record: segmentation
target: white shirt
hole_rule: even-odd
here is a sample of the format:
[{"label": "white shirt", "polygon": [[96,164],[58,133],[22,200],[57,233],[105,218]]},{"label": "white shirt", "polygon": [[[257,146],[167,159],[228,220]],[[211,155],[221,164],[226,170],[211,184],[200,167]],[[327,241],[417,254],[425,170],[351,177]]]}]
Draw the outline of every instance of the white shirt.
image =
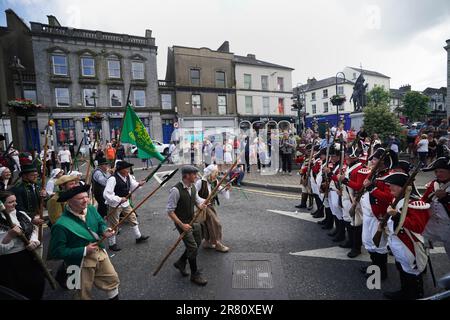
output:
[{"label": "white shirt", "polygon": [[[208,180],[204,180],[200,179],[195,182],[195,185],[197,192],[201,190],[202,186],[202,181],[207,181],[207,186],[209,194],[212,192],[211,185]],[[230,198],[230,194],[229,190],[226,190],[222,185],[221,187],[220,185],[218,194],[222,193],[224,196],[224,198],[228,200]]]},{"label": "white shirt", "polygon": [[428,146],[429,142],[428,139],[423,139],[419,141],[418,145],[417,152],[428,152]]},{"label": "white shirt", "polygon": [[58,156],[60,160],[61,163],[65,163],[70,162],[71,156],[71,154],[69,150],[60,150],[58,154]]},{"label": "white shirt", "polygon": [[54,191],[55,183],[55,179],[51,178],[52,179],[49,179],[46,185],[46,191],[49,196],[51,196],[55,193]]},{"label": "white shirt", "polygon": [[[0,255],[3,255],[15,253],[25,250],[25,245],[19,237],[14,238],[7,244],[3,244],[2,242],[8,231],[3,230],[5,229],[0,228]],[[34,241],[39,243],[38,238],[38,227],[34,226],[30,241]],[[9,213],[11,220],[14,225],[20,225],[16,215],[16,211],[14,211]],[[31,221],[27,214],[23,213],[24,216]],[[0,212],[1,218],[5,218],[4,214]]]},{"label": "white shirt", "polygon": [[[111,176],[107,181],[103,194],[104,200],[105,198],[105,203],[109,206],[114,207],[118,206],[122,199],[123,198],[118,196],[114,193],[114,189],[116,185],[116,178],[115,176]],[[130,192],[133,192],[139,185],[139,184],[132,175],[129,175],[130,181]],[[121,207],[125,208],[129,206],[130,206],[129,200],[127,200],[127,201],[121,204]],[[118,174],[119,178],[121,178],[125,183],[127,179],[119,174]]]}]

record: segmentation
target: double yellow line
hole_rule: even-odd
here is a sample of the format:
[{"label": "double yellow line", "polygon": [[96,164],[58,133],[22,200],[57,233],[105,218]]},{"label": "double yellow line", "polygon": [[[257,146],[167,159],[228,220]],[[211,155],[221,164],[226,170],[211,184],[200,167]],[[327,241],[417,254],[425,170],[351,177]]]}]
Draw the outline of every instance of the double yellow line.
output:
[{"label": "double yellow line", "polygon": [[278,193],[266,191],[258,190],[257,189],[237,188],[236,187],[233,189],[241,190],[246,193],[258,194],[265,195],[271,197],[287,199],[292,200],[299,200],[300,198],[301,197],[294,194]]}]

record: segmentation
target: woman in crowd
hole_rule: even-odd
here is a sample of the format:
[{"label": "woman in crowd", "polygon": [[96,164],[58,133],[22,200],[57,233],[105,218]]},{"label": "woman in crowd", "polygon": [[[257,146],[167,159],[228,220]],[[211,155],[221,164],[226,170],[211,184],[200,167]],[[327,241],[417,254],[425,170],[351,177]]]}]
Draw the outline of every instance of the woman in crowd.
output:
[{"label": "woman in crowd", "polygon": [[64,173],[65,172],[61,169],[57,168],[51,171],[50,178],[47,183],[46,186],[46,191],[49,197],[50,196],[51,197],[56,192],[55,187],[55,181],[61,177]]},{"label": "woman in crowd", "polygon": [[417,144],[417,148],[416,150],[419,157],[419,160],[421,164],[421,167],[423,167],[427,165],[428,146],[429,144],[428,136],[426,134],[422,134],[418,143]]},{"label": "woman in crowd", "polygon": [[10,169],[7,167],[1,167],[0,170],[0,190],[7,190],[11,187],[13,187],[10,184],[12,175]]},{"label": "woman in crowd", "polygon": [[[0,191],[0,200],[4,205],[4,209],[0,216],[0,285],[8,288],[20,294],[29,299],[36,300],[41,300],[44,291],[45,281],[44,275],[38,264],[33,258],[31,251],[37,248],[40,244],[38,237],[38,228],[32,224],[30,219],[26,213],[21,211],[16,211],[16,198],[14,194],[8,191]],[[26,248],[19,236],[23,233],[30,242]],[[14,227],[9,229],[8,215]]]},{"label": "woman in crowd", "polygon": [[[203,224],[203,232],[205,241],[204,244],[204,248],[210,249],[214,249],[219,252],[225,253],[229,251],[229,248],[222,243],[222,226],[218,218],[216,207],[216,203],[219,204],[218,195],[211,200],[211,205],[206,210],[206,218]],[[203,178],[198,180],[195,185],[196,189],[200,198],[207,199],[212,190],[218,185],[218,179],[217,179],[219,171],[217,165],[209,165],[204,171]],[[225,199],[230,199],[229,188],[219,187],[219,193],[223,194]]]}]

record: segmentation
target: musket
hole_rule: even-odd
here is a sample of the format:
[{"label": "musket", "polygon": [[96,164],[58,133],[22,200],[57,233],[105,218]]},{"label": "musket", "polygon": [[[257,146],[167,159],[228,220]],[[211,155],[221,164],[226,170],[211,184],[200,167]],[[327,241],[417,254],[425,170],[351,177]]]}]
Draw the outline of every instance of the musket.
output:
[{"label": "musket", "polygon": [[[327,146],[326,157],[325,168],[328,167],[329,162],[330,158],[330,149],[332,144],[334,143],[335,133],[330,134],[329,122],[326,123],[327,129]],[[328,198],[329,190],[329,176],[325,174],[326,175],[323,174],[325,181],[321,182],[327,185],[326,189],[322,190],[324,191],[324,195],[322,201],[322,205],[319,211],[321,211],[325,204],[324,203],[325,199]],[[334,141],[330,143],[330,139],[331,137],[333,138],[331,141]]]},{"label": "musket", "polygon": [[[119,221],[116,225],[109,229],[113,230],[111,231],[116,231],[127,219],[131,214],[135,213],[137,209],[138,209],[150,198],[159,190],[177,173],[179,169],[175,169],[173,172],[166,176],[165,177],[158,187],[157,187],[152,191],[137,205]],[[104,236],[99,240],[97,241],[97,245],[100,245],[105,239],[106,241],[106,236]]]},{"label": "musket", "polygon": [[[382,164],[390,149],[390,145],[388,145],[388,146],[383,153],[380,158],[376,165],[372,168],[367,180],[371,181],[371,184],[373,184],[380,170],[381,164]],[[359,191],[356,194],[355,198],[349,211],[349,213],[352,218],[355,216],[356,208],[360,201],[363,195],[367,192],[367,188],[364,187]]]},{"label": "musket", "polygon": [[[177,240],[172,247],[170,247],[167,253],[163,258],[160,263],[157,267],[152,276],[156,276],[159,272],[163,266],[164,264],[170,256],[175,250],[179,244],[183,239],[187,233],[186,231],[183,231],[180,235]],[[232,172],[237,165],[239,157],[237,157],[237,158],[231,167],[228,171],[222,178],[217,185],[211,192],[207,198],[204,203],[208,205],[215,196],[216,196],[219,189],[222,184],[228,176],[230,172]],[[202,211],[202,210],[198,209],[194,215],[194,216],[189,224],[190,225],[192,226]]]},{"label": "musket", "polygon": [[[400,194],[390,206],[391,208],[395,210],[398,204],[403,198],[405,195],[408,188],[409,187],[413,184],[416,176],[420,170],[420,164],[418,164],[410,175],[407,181],[404,186],[403,186],[401,191]],[[385,215],[381,220],[379,224],[378,229],[372,240],[377,247],[379,247],[384,231],[385,228],[390,217],[389,213]]]},{"label": "musket", "polygon": [[[48,124],[44,131],[45,137],[43,163],[41,175],[41,191],[45,189],[46,187],[46,169],[48,142],[48,126],[49,128]],[[39,217],[42,221],[44,218],[43,214],[44,212],[44,200],[39,194],[40,200],[38,212]],[[38,240],[42,242],[43,234],[43,226],[41,223],[38,228]]]},{"label": "musket", "polygon": [[[57,287],[57,283],[56,281],[50,272],[47,268],[44,262],[39,253],[36,252],[36,250],[37,249],[29,250],[29,251],[37,263],[44,274],[45,277],[48,281],[52,289],[55,290]],[[18,236],[18,238],[22,241],[26,248],[30,243],[30,242],[23,232],[22,231]],[[4,212],[4,215],[8,224],[8,227],[12,229],[13,228],[15,227],[13,223],[12,222],[11,218],[8,214]],[[29,249],[24,249],[27,250]]]},{"label": "musket", "polygon": [[11,148],[13,144],[13,141],[11,141],[9,145],[8,145],[6,149],[3,153],[3,155],[4,157],[8,155],[8,153]]},{"label": "musket", "polygon": [[[106,217],[105,220],[109,220],[109,218],[114,211],[119,208],[119,206],[123,204],[126,201],[130,199],[133,194],[142,186],[138,185],[135,189],[128,193],[128,195],[124,198],[127,200],[123,201],[116,205],[115,210],[110,212]],[[158,166],[144,179],[145,183],[146,183],[156,174],[158,170],[162,167],[163,163],[167,162],[170,156],[170,153],[164,160],[160,162]]]},{"label": "musket", "polygon": [[[340,139],[340,149],[341,147],[340,154],[340,164],[339,171],[340,175],[343,175],[344,171],[345,148],[344,145],[345,143],[341,134]],[[342,209],[343,206],[342,199],[342,184],[339,182],[337,182],[336,185],[338,191],[339,197],[339,205]]]}]

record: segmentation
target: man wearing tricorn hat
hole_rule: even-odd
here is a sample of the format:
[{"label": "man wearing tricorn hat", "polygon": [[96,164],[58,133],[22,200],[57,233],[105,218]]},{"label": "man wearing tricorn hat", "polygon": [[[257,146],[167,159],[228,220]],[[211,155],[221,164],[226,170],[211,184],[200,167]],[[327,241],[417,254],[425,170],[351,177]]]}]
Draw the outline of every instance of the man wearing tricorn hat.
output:
[{"label": "man wearing tricorn hat", "polygon": [[170,219],[174,222],[177,229],[180,234],[187,232],[183,238],[186,249],[183,254],[173,266],[179,270],[182,276],[185,277],[189,275],[186,271],[187,262],[189,262],[191,273],[191,281],[196,284],[202,286],[207,285],[207,280],[202,277],[197,266],[197,258],[198,250],[202,241],[201,227],[199,223],[190,224],[194,217],[196,205],[200,209],[205,209],[207,205],[201,197],[200,199],[194,184],[197,178],[198,168],[191,166],[186,166],[181,169],[183,179],[170,190],[167,208],[167,212]]},{"label": "man wearing tricorn hat", "polygon": [[397,268],[399,272],[401,285],[401,289],[396,292],[385,292],[384,295],[388,298],[393,300],[416,299],[423,298],[423,281],[422,276],[427,266],[428,258],[424,245],[424,240],[422,234],[429,219],[429,211],[430,205],[417,199],[417,195],[411,194],[410,198],[406,200],[402,190],[409,178],[408,174],[398,172],[394,172],[382,178],[383,182],[389,186],[393,198],[397,199],[401,199],[395,208],[388,207],[387,212],[390,217],[387,224],[388,240],[389,246],[395,258]]},{"label": "man wearing tricorn hat", "polygon": [[[379,168],[378,172],[374,172],[372,177],[376,181],[365,179],[363,185],[367,191],[362,197],[360,202],[363,215],[363,227],[362,238],[364,246],[369,253],[372,263],[380,268],[382,281],[387,278],[387,260],[388,256],[387,241],[383,238],[378,246],[373,242],[373,238],[378,229],[379,221],[386,215],[387,207],[391,204],[393,197],[387,184],[381,179],[389,174],[391,169],[397,166],[398,160],[397,156],[392,150],[388,150],[383,160],[381,160],[385,151],[385,148],[380,148],[369,158],[371,171],[376,165],[378,161],[382,161]],[[365,267],[360,271],[366,272]]]},{"label": "man wearing tricorn hat", "polygon": [[38,171],[35,165],[31,163],[22,165],[22,170],[20,173],[21,181],[13,187],[11,191],[16,195],[17,201],[17,206],[19,210],[25,211],[32,220],[33,224],[40,225],[45,222],[39,218],[38,211],[41,201],[45,201],[44,200],[47,194],[45,189],[41,190],[41,188],[38,184]]},{"label": "man wearing tricorn hat", "polygon": [[92,299],[91,292],[93,284],[99,289],[105,291],[109,299],[117,300],[118,296],[119,278],[102,244],[98,245],[97,242],[103,236],[110,238],[116,233],[112,230],[107,228],[106,224],[93,206],[89,204],[89,199],[88,192],[91,185],[83,185],[71,189],[60,194],[58,201],[67,203],[64,211],[62,215],[52,227],[49,254],[50,258],[59,259],[63,259],[66,265],[70,266],[72,265],[81,267],[80,278],[80,288],[77,292],[78,299],[87,300]]},{"label": "man wearing tricorn hat", "polygon": [[[134,165],[125,161],[118,161],[116,164],[116,169],[115,174],[108,178],[103,194],[105,201],[108,206],[108,214],[111,225],[116,225],[119,221],[120,214],[123,213],[125,215],[133,211],[128,197],[131,192],[146,182],[144,181],[137,182],[131,174],[130,176],[130,168]],[[132,227],[137,244],[142,243],[150,237],[142,235],[139,229],[137,218],[134,212],[126,219],[134,226]],[[117,245],[115,234],[109,240],[109,249],[113,251],[119,251],[122,249]]]},{"label": "man wearing tricorn hat", "polygon": [[431,206],[431,217],[425,229],[424,235],[428,240],[437,241],[442,241],[449,259],[450,257],[450,158],[446,157],[443,157],[438,159],[429,166],[422,170],[426,172],[434,171],[436,178],[427,185],[427,189],[422,198],[423,201],[429,203]]}]

